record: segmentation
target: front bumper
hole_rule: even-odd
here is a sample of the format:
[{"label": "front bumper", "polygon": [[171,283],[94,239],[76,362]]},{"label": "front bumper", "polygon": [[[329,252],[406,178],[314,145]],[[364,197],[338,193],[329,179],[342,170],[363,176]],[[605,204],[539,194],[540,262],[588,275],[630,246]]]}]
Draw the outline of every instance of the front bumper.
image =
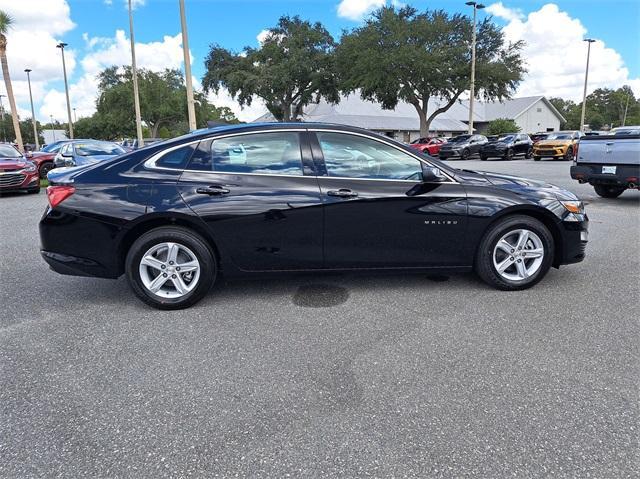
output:
[{"label": "front bumper", "polygon": [[[632,185],[637,188],[640,181],[640,165],[635,165],[587,164],[576,164],[570,168],[570,172],[571,178],[577,180],[582,183],[588,183],[592,185],[601,185],[616,186],[628,188]],[[603,173],[603,167],[607,167],[610,171],[612,167],[615,167],[615,173]]]},{"label": "front bumper", "polygon": [[588,241],[588,235],[589,221],[586,214],[574,215],[579,221],[562,221],[560,226],[562,239],[560,245],[560,253],[557,257],[555,266],[576,263],[583,261],[586,255],[586,248]]},{"label": "front bumper", "polygon": [[28,190],[35,190],[40,188],[38,171],[30,172],[26,172],[22,170],[10,171],[0,173],[0,192],[10,192]]},{"label": "front bumper", "polygon": [[533,153],[534,156],[543,157],[548,157],[555,158],[564,157],[567,152],[568,146],[560,147],[555,147],[539,146],[541,147],[534,146]]},{"label": "front bumper", "polygon": [[456,157],[460,157],[462,153],[458,150],[443,150],[441,149],[438,154],[438,155],[440,159],[444,159]]}]

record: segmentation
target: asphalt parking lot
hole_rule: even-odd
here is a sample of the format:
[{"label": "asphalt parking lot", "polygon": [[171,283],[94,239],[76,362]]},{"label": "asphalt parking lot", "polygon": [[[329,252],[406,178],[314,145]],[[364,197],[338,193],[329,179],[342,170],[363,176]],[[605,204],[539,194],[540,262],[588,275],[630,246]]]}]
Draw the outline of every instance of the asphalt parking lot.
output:
[{"label": "asphalt parking lot", "polygon": [[421,275],[301,277],[219,284],[204,301],[185,311],[163,312],[150,309],[133,297],[123,277],[116,281],[61,276],[49,271],[39,256],[37,223],[46,203],[45,194],[0,197],[0,477],[250,476],[255,477],[373,476],[378,477],[637,477],[640,473],[639,422],[640,191],[628,191],[615,201],[597,197],[592,188],[570,180],[568,163],[520,161],[456,162],[451,164],[542,179],[571,189],[585,201],[591,221],[587,260],[580,264],[551,270],[546,279],[532,290],[508,293],[493,290],[471,275],[429,278]]}]

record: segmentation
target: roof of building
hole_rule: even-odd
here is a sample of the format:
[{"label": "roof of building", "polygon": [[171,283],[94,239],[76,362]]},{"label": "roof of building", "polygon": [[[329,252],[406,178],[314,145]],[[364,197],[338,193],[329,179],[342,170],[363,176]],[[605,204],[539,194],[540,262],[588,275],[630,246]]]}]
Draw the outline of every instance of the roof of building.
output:
[{"label": "roof of building", "polygon": [[[303,121],[308,122],[333,123],[354,126],[372,130],[407,131],[416,131],[420,129],[418,116],[414,106],[405,102],[401,102],[392,110],[383,109],[380,104],[364,100],[357,94],[342,96],[339,103],[335,105],[330,104],[323,100],[316,104],[309,105],[304,109]],[[566,121],[563,117],[544,96],[533,96],[509,99],[499,102],[474,102],[474,122],[487,122],[500,118],[506,118],[515,119],[524,113],[541,100],[548,106],[561,122]],[[457,132],[466,132],[468,128],[467,124],[469,113],[469,100],[462,100],[455,103],[445,112],[438,115],[432,122],[430,126],[430,131]],[[267,113],[258,118],[254,122],[271,122],[276,120],[271,113]],[[443,100],[429,100],[429,111],[433,111],[443,104]]]}]

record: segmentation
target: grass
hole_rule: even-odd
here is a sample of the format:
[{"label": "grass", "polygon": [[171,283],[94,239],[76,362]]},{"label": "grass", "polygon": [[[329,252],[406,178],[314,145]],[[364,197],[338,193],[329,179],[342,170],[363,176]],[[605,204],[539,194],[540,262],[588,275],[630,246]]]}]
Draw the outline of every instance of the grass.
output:
[{"label": "grass", "polygon": [[49,184],[47,179],[41,179],[40,182],[40,187],[47,187]]}]

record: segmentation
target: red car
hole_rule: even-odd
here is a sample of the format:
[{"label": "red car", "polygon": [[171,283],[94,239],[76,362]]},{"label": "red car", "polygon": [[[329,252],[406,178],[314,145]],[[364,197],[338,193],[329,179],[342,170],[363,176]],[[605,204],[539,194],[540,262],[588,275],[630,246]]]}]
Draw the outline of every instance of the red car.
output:
[{"label": "red car", "polygon": [[66,139],[57,141],[45,146],[39,151],[34,151],[27,155],[27,158],[36,164],[41,179],[46,179],[49,171],[54,168],[54,158],[59,151],[69,140]]},{"label": "red car", "polygon": [[413,141],[410,146],[422,152],[433,156],[437,156],[439,152],[441,147],[447,141],[442,138],[420,138]]},{"label": "red car", "polygon": [[14,147],[8,144],[0,144],[0,193],[19,191],[26,191],[30,193],[39,193],[40,189],[40,180],[37,165],[26,158]]}]

